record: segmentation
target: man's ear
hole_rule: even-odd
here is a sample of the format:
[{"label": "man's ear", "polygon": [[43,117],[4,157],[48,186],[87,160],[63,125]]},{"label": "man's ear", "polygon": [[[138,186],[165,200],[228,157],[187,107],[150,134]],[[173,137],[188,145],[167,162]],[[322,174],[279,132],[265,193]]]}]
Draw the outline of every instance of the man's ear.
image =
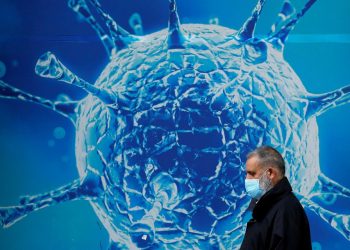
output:
[{"label": "man's ear", "polygon": [[283,177],[281,173],[277,168],[272,167],[268,168],[270,169],[270,175],[268,175],[271,180],[279,180],[283,178],[281,177]]},{"label": "man's ear", "polygon": [[273,168],[274,167],[269,167],[268,171],[269,175],[268,175],[270,179],[274,179],[278,174],[277,169]]}]

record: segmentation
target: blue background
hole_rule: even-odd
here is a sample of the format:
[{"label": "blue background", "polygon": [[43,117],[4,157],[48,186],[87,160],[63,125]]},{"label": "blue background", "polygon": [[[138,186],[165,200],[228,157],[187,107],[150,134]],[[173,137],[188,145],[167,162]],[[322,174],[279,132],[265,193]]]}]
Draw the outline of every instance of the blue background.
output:
[{"label": "blue background", "polygon": [[[84,97],[85,93],[73,86],[69,86],[55,81],[41,78],[35,75],[34,68],[37,58],[47,51],[52,51],[66,66],[83,79],[93,83],[108,61],[105,51],[94,32],[87,24],[80,21],[76,14],[67,7],[67,1],[59,0],[37,0],[33,1],[15,0],[0,0],[0,59],[6,66],[6,75],[1,79],[14,86],[36,95],[55,100],[59,94],[66,93],[73,99],[78,100]],[[77,178],[78,174],[75,166],[74,145],[74,128],[70,121],[51,111],[37,105],[18,101],[0,99],[0,206],[16,205],[20,195],[42,193],[56,188]],[[350,32],[350,2],[346,0],[319,0],[299,23],[287,42],[285,50],[285,57],[299,76],[310,93],[324,93],[349,84]],[[88,203],[84,201],[76,201],[48,208],[35,212],[8,229],[0,229],[0,249],[105,249],[108,244],[108,236]],[[327,176],[346,187],[350,187],[349,173],[350,165],[350,104],[329,111],[318,117],[321,171]],[[178,8],[182,23],[208,23],[210,18],[218,17],[221,25],[232,28],[238,29],[249,15],[257,0],[193,0],[189,1],[178,0]],[[101,1],[105,9],[123,27],[132,32],[127,19],[137,11],[142,17],[144,32],[147,34],[167,27],[168,7],[168,0],[148,0],[108,1]],[[322,249],[345,249],[350,247],[350,243],[323,221],[313,214],[308,212],[312,233],[312,240],[319,243]],[[257,28],[257,33],[266,34],[274,21],[280,8],[281,1],[269,0],[265,6]],[[349,200],[340,200],[327,208],[333,211],[350,214]],[[61,138],[53,133],[58,128],[64,128],[65,136]],[[299,10],[305,1],[295,1]]]}]

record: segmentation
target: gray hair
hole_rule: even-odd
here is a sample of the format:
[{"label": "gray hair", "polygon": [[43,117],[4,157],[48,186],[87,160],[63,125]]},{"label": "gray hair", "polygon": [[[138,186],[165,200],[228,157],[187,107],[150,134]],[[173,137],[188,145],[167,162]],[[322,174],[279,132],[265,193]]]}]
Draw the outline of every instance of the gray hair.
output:
[{"label": "gray hair", "polygon": [[283,158],[281,154],[274,148],[270,146],[269,146],[264,145],[257,148],[253,151],[248,154],[247,156],[247,160],[255,156],[257,156],[262,167],[273,166],[271,167],[276,167],[281,173],[283,177],[285,174],[285,163]]}]

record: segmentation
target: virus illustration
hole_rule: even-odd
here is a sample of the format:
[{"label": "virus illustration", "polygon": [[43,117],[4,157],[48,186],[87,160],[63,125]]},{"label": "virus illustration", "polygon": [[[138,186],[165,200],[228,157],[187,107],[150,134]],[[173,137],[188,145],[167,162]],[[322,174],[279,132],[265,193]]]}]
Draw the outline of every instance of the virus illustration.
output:
[{"label": "virus illustration", "polygon": [[316,0],[309,0],[298,13],[290,2],[285,1],[271,32],[263,37],[254,36],[254,29],[266,0],[259,0],[251,15],[238,31],[213,24],[180,24],[175,1],[170,0],[168,29],[142,36],[142,25],[138,23],[138,35],[132,35],[118,25],[102,8],[97,0],[69,0],[69,7],[87,21],[97,33],[111,59],[94,84],[90,84],[74,74],[61,63],[52,53],[48,52],[39,58],[35,70],[38,75],[78,86],[89,94],[80,101],[52,101],[29,94],[0,81],[0,94],[2,98],[18,99],[40,104],[70,119],[76,128],[75,152],[79,178],[71,183],[44,194],[22,197],[18,206],[0,208],[0,219],[2,227],[8,227],[31,212],[55,204],[78,199],[88,200],[110,236],[110,249],[233,249],[240,245],[247,220],[249,199],[244,190],[245,166],[246,154],[260,145],[267,144],[275,147],[284,155],[288,168],[287,176],[303,205],[315,213],[350,241],[349,214],[338,214],[324,208],[312,198],[327,199],[340,196],[350,198],[350,190],[326,177],[320,170],[317,116],[349,101],[350,86],[323,94],[312,94],[307,91],[296,74],[283,57],[284,44],[288,36],[302,16],[306,13]]}]

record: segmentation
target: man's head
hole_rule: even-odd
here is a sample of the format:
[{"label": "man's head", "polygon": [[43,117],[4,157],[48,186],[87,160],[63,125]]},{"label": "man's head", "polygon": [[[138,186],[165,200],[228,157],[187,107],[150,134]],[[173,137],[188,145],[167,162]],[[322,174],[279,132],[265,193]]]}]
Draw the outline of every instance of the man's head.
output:
[{"label": "man's head", "polygon": [[[246,179],[249,180],[254,179],[259,181],[260,188],[265,192],[274,186],[284,177],[285,173],[285,164],[283,159],[280,153],[275,149],[269,146],[261,146],[251,152],[247,155],[246,170]],[[247,181],[250,183],[252,181]]]}]

